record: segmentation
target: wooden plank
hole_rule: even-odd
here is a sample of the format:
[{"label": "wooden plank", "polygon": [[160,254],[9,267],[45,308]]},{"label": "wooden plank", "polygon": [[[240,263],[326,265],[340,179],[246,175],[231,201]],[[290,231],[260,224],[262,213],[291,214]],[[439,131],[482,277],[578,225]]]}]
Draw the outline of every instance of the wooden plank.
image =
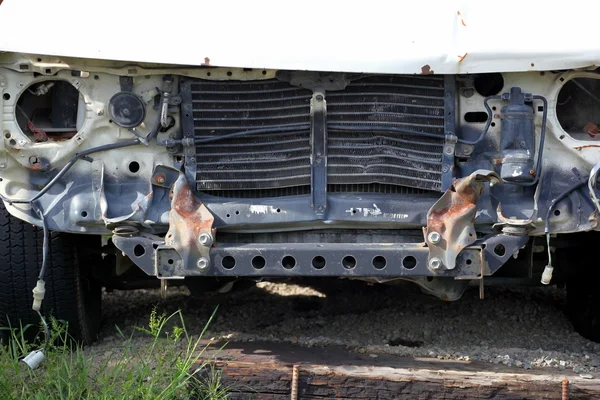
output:
[{"label": "wooden plank", "polygon": [[223,383],[231,388],[230,399],[246,399],[251,398],[271,400],[290,399],[292,367],[299,364],[299,382],[298,391],[300,399],[396,399],[400,398],[435,399],[561,399],[561,383],[565,378],[570,381],[569,399],[581,399],[600,398],[600,383],[597,375],[592,379],[585,379],[570,371],[558,371],[550,369],[536,369],[528,371],[489,363],[439,360],[435,359],[416,359],[386,355],[370,356],[335,347],[321,348],[306,348],[289,344],[249,342],[245,343],[229,343],[221,350],[222,344],[210,347],[202,356],[211,361],[221,370]]}]

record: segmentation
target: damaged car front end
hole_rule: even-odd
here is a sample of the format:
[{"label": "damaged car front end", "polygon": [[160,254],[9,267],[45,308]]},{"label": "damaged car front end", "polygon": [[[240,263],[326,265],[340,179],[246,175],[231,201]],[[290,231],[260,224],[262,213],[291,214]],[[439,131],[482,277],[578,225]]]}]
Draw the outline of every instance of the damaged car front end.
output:
[{"label": "damaged car front end", "polygon": [[597,230],[599,205],[596,191],[600,157],[600,74],[595,66],[557,70],[488,71],[472,73],[439,73],[427,65],[412,73],[372,73],[211,66],[210,59],[197,66],[75,58],[7,52],[0,54],[1,131],[0,158],[0,194],[10,215],[49,231],[105,237],[101,262],[94,266],[93,278],[109,288],[134,288],[158,282],[189,286],[192,291],[221,290],[240,280],[334,277],[385,283],[410,281],[443,300],[458,300],[469,284],[479,284],[482,298],[486,279],[563,283],[580,273],[579,268],[558,267],[554,273],[553,255],[583,242],[580,235]]}]

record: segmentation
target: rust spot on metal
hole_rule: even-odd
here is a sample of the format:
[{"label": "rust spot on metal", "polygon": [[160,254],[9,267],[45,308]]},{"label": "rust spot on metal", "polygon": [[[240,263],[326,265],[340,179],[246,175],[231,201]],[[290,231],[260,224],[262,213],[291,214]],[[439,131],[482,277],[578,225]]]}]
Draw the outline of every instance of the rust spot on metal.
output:
[{"label": "rust spot on metal", "polygon": [[209,57],[205,57],[204,60],[204,62],[200,65],[203,66],[211,66],[210,59]]},{"label": "rust spot on metal", "polygon": [[579,151],[583,149],[590,148],[600,148],[600,145],[585,145],[581,146],[578,146],[573,148],[574,150],[578,150]]},{"label": "rust spot on metal", "polygon": [[29,166],[26,166],[27,169],[33,171],[38,171],[42,169],[42,164],[38,157],[34,156],[30,156],[32,157],[29,157]]},{"label": "rust spot on metal", "polygon": [[536,171],[532,169],[532,170],[529,171],[529,174],[533,176],[535,176],[536,172]]},{"label": "rust spot on metal", "polygon": [[469,176],[455,181],[452,188],[447,190],[444,194],[430,209],[427,216],[427,226],[424,231],[426,241],[430,232],[438,232],[441,236],[441,241],[434,243],[429,243],[430,251],[430,256],[440,258],[448,269],[454,268],[457,256],[462,250],[476,240],[475,230],[473,226],[477,209],[476,204],[484,190],[484,181],[499,181],[498,175],[490,171],[477,171]]},{"label": "rust spot on metal", "polygon": [[469,52],[465,52],[464,55],[460,56],[460,55],[458,56],[459,60],[459,64],[460,63],[467,57],[468,53]]},{"label": "rust spot on metal", "polygon": [[434,72],[428,64],[425,64],[421,69],[421,74],[424,75],[434,74]]},{"label": "rust spot on metal", "polygon": [[155,182],[159,184],[164,184],[166,180],[166,178],[164,174],[162,173],[158,173],[155,177]]},{"label": "rust spot on metal", "polygon": [[462,26],[466,27],[467,25],[464,20],[464,19],[460,11],[457,11],[457,15],[460,19],[460,21],[462,25]]},{"label": "rust spot on metal", "polygon": [[172,193],[171,210],[169,214],[169,229],[165,241],[166,244],[173,247],[180,255],[184,261],[184,265],[194,265],[200,256],[208,257],[208,248],[199,244],[198,239],[201,233],[207,233],[214,234],[212,227],[214,220],[213,216],[199,199],[195,197],[191,188],[185,177],[181,174],[173,186]]},{"label": "rust spot on metal", "polygon": [[589,136],[593,137],[597,137],[600,132],[600,128],[595,124],[591,122],[589,122],[584,126],[583,131],[586,132]]}]

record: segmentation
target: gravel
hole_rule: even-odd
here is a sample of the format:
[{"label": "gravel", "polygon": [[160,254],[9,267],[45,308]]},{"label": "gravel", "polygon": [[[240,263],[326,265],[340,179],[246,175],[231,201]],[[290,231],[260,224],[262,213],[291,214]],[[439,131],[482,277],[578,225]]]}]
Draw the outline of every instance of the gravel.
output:
[{"label": "gravel", "polygon": [[286,283],[259,283],[255,288],[215,298],[197,299],[190,297],[186,288],[170,288],[166,299],[161,299],[158,290],[117,291],[104,294],[104,324],[98,341],[91,349],[95,354],[110,351],[115,342],[120,341],[115,324],[127,334],[136,326],[146,326],[150,312],[155,305],[169,314],[181,308],[191,334],[199,334],[218,304],[215,318],[209,327],[207,337],[241,341],[261,340],[294,343],[305,346],[341,345],[372,357],[382,353],[406,356],[461,360],[476,360],[523,369],[552,368],[583,374],[596,373],[600,367],[600,345],[580,337],[563,314],[565,291],[555,288],[486,288],[485,299],[480,301],[477,289],[468,290],[460,301],[445,302],[427,297],[411,286],[370,286],[362,282],[344,281],[331,281],[332,285],[310,286]]}]

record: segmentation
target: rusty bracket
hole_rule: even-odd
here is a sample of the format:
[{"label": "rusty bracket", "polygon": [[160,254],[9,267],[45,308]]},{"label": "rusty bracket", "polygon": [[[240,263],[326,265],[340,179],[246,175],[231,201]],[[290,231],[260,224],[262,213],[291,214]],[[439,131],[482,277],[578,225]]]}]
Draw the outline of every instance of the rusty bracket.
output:
[{"label": "rusty bracket", "polygon": [[[214,238],[215,231],[212,227],[214,220],[213,216],[200,200],[196,198],[184,174],[181,172],[172,187],[171,194],[171,209],[169,213],[169,230],[165,238],[165,246],[171,248],[179,255],[183,268],[190,268],[200,273],[208,272],[210,268],[210,258],[209,254]],[[168,257],[165,265],[166,271],[170,271],[169,264],[173,265],[180,264],[178,259]],[[160,272],[161,265],[157,264],[157,275],[171,278],[175,278],[180,274],[173,270],[172,277]],[[162,176],[155,176],[154,180],[162,181]],[[159,249],[157,249],[157,260],[163,259],[158,253]],[[170,249],[162,249],[167,251]]]},{"label": "rusty bracket", "polygon": [[456,180],[452,185],[431,208],[427,215],[427,226],[424,230],[425,240],[429,248],[429,260],[428,265],[431,270],[437,270],[446,269],[451,270],[455,268],[457,256],[466,247],[474,243],[477,239],[474,223],[477,208],[476,204],[483,192],[485,181],[493,184],[502,182],[500,178],[495,172],[487,170],[477,170],[467,177]]}]

